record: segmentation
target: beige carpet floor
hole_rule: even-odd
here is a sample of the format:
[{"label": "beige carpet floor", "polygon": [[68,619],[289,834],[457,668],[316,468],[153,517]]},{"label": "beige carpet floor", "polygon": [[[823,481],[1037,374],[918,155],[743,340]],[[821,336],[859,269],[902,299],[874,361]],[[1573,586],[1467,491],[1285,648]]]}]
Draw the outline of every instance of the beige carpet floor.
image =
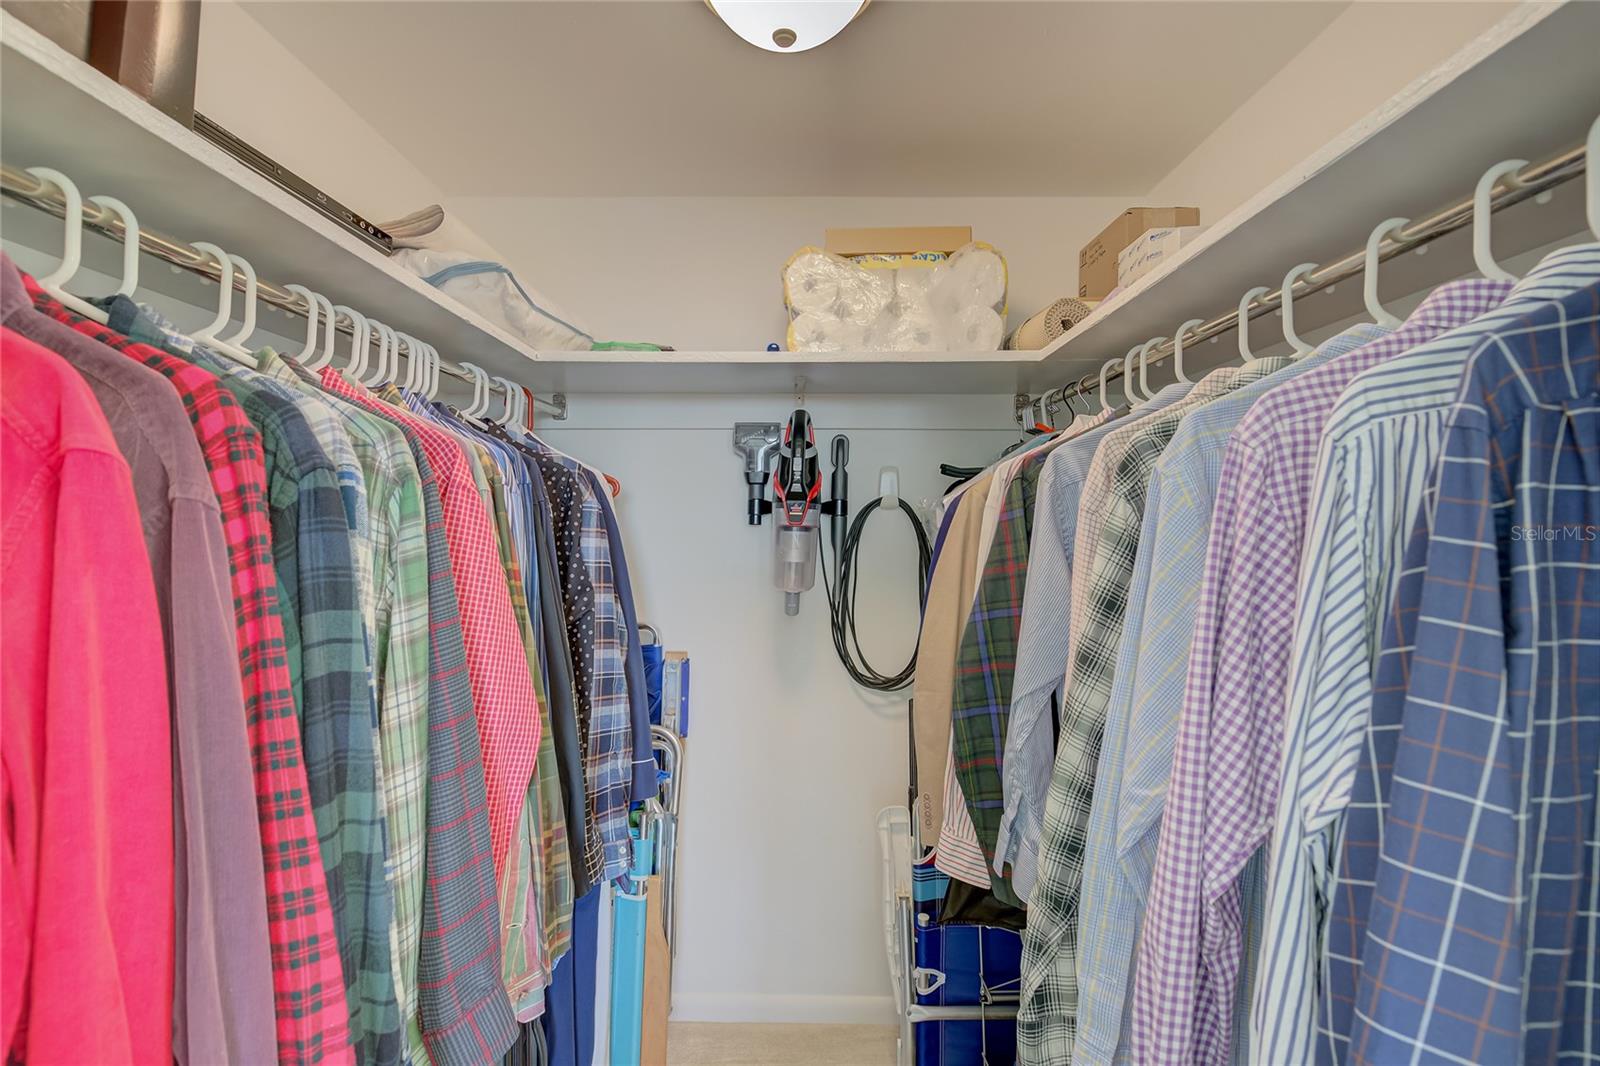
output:
[{"label": "beige carpet floor", "polygon": [[668,1066],[894,1066],[897,1030],[892,1026],[674,1022],[669,1024]]}]

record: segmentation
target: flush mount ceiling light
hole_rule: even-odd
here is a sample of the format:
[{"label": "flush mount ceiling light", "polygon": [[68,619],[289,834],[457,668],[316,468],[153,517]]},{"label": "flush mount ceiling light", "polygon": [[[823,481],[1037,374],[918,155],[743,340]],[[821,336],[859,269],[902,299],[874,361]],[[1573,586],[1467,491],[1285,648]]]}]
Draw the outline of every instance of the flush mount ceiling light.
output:
[{"label": "flush mount ceiling light", "polygon": [[706,0],[707,5],[732,29],[747,42],[772,52],[799,52],[814,48],[833,38],[861,13],[871,0]]}]

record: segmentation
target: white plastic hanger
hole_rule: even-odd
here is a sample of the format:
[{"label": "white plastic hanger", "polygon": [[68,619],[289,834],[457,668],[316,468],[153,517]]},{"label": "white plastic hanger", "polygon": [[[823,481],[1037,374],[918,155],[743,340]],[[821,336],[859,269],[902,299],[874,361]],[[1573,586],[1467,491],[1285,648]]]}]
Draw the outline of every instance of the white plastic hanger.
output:
[{"label": "white plastic hanger", "polygon": [[1600,117],[1597,117],[1590,129],[1586,141],[1586,210],[1589,227],[1596,237],[1600,240]]},{"label": "white plastic hanger", "polygon": [[509,427],[514,425],[520,430],[522,426],[522,393],[516,383],[505,377],[495,376],[493,380],[499,383],[505,389],[505,405],[500,417],[494,420],[502,427]]},{"label": "white plastic hanger", "polygon": [[398,355],[399,337],[396,331],[387,325],[374,321],[374,327],[379,332],[380,340],[373,375],[362,379],[362,384],[369,388],[375,388],[384,383],[392,355]]},{"label": "white plastic hanger", "polygon": [[1302,356],[1312,353],[1315,349],[1300,338],[1295,328],[1293,287],[1300,278],[1308,275],[1318,269],[1318,264],[1307,262],[1296,265],[1285,275],[1281,288],[1282,331],[1285,340],[1292,348],[1295,356]]},{"label": "white plastic hanger", "polygon": [[1369,315],[1377,325],[1392,329],[1399,328],[1401,319],[1384,309],[1379,298],[1378,283],[1379,255],[1381,245],[1387,236],[1409,224],[1410,219],[1402,217],[1393,217],[1380,222],[1370,234],[1366,244],[1363,274],[1363,300]]},{"label": "white plastic hanger", "polygon": [[428,379],[422,391],[426,399],[430,402],[434,401],[438,395],[442,365],[442,357],[436,348],[430,347],[431,356],[429,362],[430,366]]},{"label": "white plastic hanger", "polygon": [[285,285],[286,290],[297,294],[307,302],[307,330],[305,346],[295,359],[303,365],[308,365],[316,346],[317,331],[320,315],[320,307],[317,296],[305,287],[298,284]]},{"label": "white plastic hanger", "polygon": [[1107,397],[1108,373],[1111,367],[1116,365],[1117,360],[1109,360],[1103,364],[1099,374],[1099,401],[1102,412],[1108,412],[1112,409],[1108,402]]},{"label": "white plastic hanger", "polygon": [[1187,385],[1195,383],[1185,374],[1183,362],[1183,334],[1203,324],[1204,320],[1200,318],[1194,318],[1184,322],[1176,331],[1173,338],[1174,351],[1173,355],[1174,369],[1177,381]]},{"label": "white plastic hanger", "polygon": [[314,362],[307,368],[313,371],[319,371],[330,365],[334,356],[334,344],[336,335],[337,313],[330,299],[319,293],[316,298],[322,311],[323,340],[321,350]]},{"label": "white plastic hanger", "polygon": [[1134,359],[1139,352],[1141,346],[1135,344],[1125,355],[1122,362],[1123,376],[1123,391],[1131,406],[1135,407],[1140,406],[1148,401],[1148,397],[1140,394],[1136,384],[1134,370]]},{"label": "white plastic hanger", "polygon": [[1517,278],[1505,270],[1494,260],[1492,248],[1492,191],[1501,177],[1514,174],[1528,164],[1528,160],[1512,159],[1503,161],[1489,168],[1478,181],[1474,192],[1472,226],[1473,255],[1477,270],[1487,279],[1513,283]]},{"label": "white plastic hanger", "polygon": [[[369,322],[365,315],[346,305],[332,305],[332,312],[344,314],[352,322],[352,336],[350,356],[347,363],[340,373],[348,382],[359,383],[358,370],[365,361],[365,351],[369,341]],[[332,359],[330,346],[329,359]]]},{"label": "white plastic hanger", "polygon": [[1267,286],[1258,286],[1247,291],[1242,297],[1238,305],[1237,328],[1237,340],[1239,353],[1246,364],[1253,362],[1257,358],[1251,350],[1249,342],[1249,325],[1248,308],[1253,301],[1271,291]]},{"label": "white plastic hanger", "polygon": [[470,374],[473,382],[473,399],[468,408],[462,412],[463,416],[470,419],[476,419],[488,409],[489,377],[485,371],[473,363],[463,361],[460,365]]},{"label": "white plastic hanger", "polygon": [[83,220],[81,195],[75,184],[64,174],[49,167],[28,168],[28,173],[42,181],[55,185],[61,192],[65,201],[63,249],[61,261],[53,271],[37,280],[42,289],[72,311],[102,324],[108,322],[109,314],[66,291],[64,286],[76,273],[81,265]]},{"label": "white plastic hanger", "polygon": [[437,349],[429,342],[424,342],[417,371],[416,381],[411,390],[426,396],[433,381],[438,359]]},{"label": "white plastic hanger", "polygon": [[123,243],[122,278],[114,294],[132,298],[137,288],[139,273],[139,260],[141,249],[139,223],[131,208],[121,200],[111,196],[98,195],[89,197],[89,201],[118,214],[124,228]]},{"label": "white plastic hanger", "polygon": [[238,332],[227,338],[222,342],[249,354],[249,348],[245,342],[254,333],[257,319],[258,301],[258,281],[256,273],[252,265],[242,257],[232,256],[232,262],[234,267],[244,274],[246,283],[244,294],[244,315],[242,327]]},{"label": "white plastic hanger", "polygon": [[213,321],[200,329],[188,334],[194,342],[214,351],[225,354],[246,365],[253,365],[254,361],[250,354],[237,346],[221,339],[216,335],[231,321],[231,308],[233,292],[234,264],[233,258],[220,247],[209,242],[199,241],[193,243],[194,249],[208,253],[218,261],[220,267],[218,312]]},{"label": "white plastic hanger", "polygon": [[414,379],[416,366],[422,358],[422,354],[426,346],[421,340],[408,334],[401,334],[406,343],[406,355],[407,359],[405,377],[403,382],[399,380],[400,369],[397,361],[392,369],[392,376],[395,380],[395,384],[404,392],[409,390]]},{"label": "white plastic hanger", "polygon": [[1156,337],[1148,341],[1140,348],[1139,357],[1139,388],[1148,398],[1153,399],[1155,394],[1149,385],[1147,373],[1148,369],[1148,359],[1150,351],[1156,346],[1164,342],[1168,338],[1162,337]]}]

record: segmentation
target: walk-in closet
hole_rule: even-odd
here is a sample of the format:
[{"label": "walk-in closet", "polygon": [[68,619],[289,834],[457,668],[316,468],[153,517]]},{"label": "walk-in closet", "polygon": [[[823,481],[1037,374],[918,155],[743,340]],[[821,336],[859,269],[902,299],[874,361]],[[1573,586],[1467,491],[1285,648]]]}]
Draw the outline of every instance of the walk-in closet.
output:
[{"label": "walk-in closet", "polygon": [[0,1021],[7,1064],[467,1066],[1550,1066],[1600,1059],[1600,1],[1573,0],[0,0],[0,762],[4,815]]}]

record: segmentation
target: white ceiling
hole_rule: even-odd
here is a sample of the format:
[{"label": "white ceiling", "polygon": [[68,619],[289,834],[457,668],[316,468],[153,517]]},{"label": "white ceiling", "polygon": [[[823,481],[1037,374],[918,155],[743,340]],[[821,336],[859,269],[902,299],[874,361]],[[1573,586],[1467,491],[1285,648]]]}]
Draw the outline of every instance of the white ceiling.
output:
[{"label": "white ceiling", "polygon": [[960,196],[1117,195],[1148,190],[1349,4],[1345,2],[1078,2],[1074,0],[877,0],[838,39],[794,56],[768,53],[742,42],[699,0],[522,0],[518,2],[253,2],[247,10],[451,196],[632,196],[727,195]]}]

